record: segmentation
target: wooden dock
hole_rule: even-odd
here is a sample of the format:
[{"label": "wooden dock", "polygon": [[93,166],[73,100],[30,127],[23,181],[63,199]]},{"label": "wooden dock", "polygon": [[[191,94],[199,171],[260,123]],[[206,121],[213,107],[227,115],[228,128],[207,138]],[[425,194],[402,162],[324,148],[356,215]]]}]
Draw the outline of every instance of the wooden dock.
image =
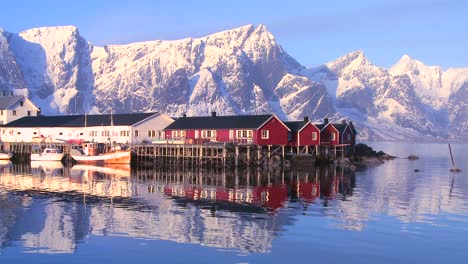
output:
[{"label": "wooden dock", "polygon": [[[249,144],[219,143],[203,144],[139,144],[124,146],[132,150],[132,163],[139,164],[151,163],[156,164],[198,164],[219,167],[238,167],[261,166],[265,167],[282,165],[289,158],[294,156],[309,157],[312,161],[317,159],[324,160],[333,159],[345,155],[345,145],[339,146],[305,146],[301,147],[293,146],[261,146]],[[64,153],[66,162],[73,162],[70,153],[72,149],[81,148],[77,144],[56,143],[0,142],[0,151],[13,153],[16,160],[23,161],[29,161],[32,152],[46,148],[58,148]],[[110,149],[110,146],[104,146],[104,149]]]}]

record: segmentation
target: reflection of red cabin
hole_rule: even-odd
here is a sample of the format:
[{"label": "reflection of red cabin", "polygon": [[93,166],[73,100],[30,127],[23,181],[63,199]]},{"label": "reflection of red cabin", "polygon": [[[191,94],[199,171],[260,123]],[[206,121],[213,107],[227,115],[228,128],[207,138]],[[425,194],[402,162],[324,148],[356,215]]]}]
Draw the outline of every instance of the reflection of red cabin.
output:
[{"label": "reflection of red cabin", "polygon": [[201,143],[210,141],[215,142],[225,142],[250,143],[260,145],[288,145],[287,137],[289,129],[283,122],[274,115],[255,115],[233,116],[218,116],[213,111],[211,116],[199,117],[188,117],[184,116],[179,118],[164,129],[166,140],[182,140],[189,143]]},{"label": "reflection of red cabin", "polygon": [[303,199],[307,202],[312,202],[316,199],[320,197],[320,185],[316,182],[305,182],[301,181],[297,183],[297,188],[298,192],[297,195],[298,197]]},{"label": "reflection of red cabin", "polygon": [[304,121],[295,121],[283,122],[289,127],[290,131],[288,135],[288,145],[293,146],[314,146],[320,144],[320,131],[318,127],[311,123],[308,119],[308,117],[304,117]]},{"label": "reflection of red cabin", "polygon": [[324,118],[324,124],[316,125],[320,130],[320,144],[323,145],[330,145],[334,146],[339,145],[339,133],[338,129],[335,128],[333,124],[328,122],[328,118]]},{"label": "reflection of red cabin", "polygon": [[259,202],[264,206],[268,207],[270,209],[275,210],[279,208],[283,207],[284,202],[288,199],[288,193],[286,185],[274,185],[276,186],[264,187],[255,187],[253,190],[253,199],[255,202]]}]

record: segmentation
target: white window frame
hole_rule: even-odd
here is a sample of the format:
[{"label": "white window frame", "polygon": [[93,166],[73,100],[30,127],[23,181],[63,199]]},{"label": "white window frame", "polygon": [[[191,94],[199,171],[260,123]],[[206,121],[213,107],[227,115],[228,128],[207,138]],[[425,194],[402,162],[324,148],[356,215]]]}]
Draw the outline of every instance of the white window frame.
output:
[{"label": "white window frame", "polygon": [[333,132],[332,132],[330,137],[331,141],[335,141],[336,139],[336,134]]},{"label": "white window frame", "polygon": [[261,130],[261,138],[264,139],[269,139],[269,130]]},{"label": "white window frame", "polygon": [[312,132],[312,140],[317,140],[317,132]]}]

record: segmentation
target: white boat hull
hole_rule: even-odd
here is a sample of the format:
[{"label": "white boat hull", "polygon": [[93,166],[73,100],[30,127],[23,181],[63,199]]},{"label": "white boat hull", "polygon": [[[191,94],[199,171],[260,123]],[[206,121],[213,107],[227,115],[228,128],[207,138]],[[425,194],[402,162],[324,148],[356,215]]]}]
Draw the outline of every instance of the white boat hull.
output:
[{"label": "white boat hull", "polygon": [[31,154],[31,161],[61,161],[64,155],[63,153],[55,153],[51,154]]},{"label": "white boat hull", "polygon": [[78,163],[87,164],[130,164],[131,160],[131,152],[132,151],[129,150],[125,151],[119,151],[106,153],[93,156],[81,155],[71,155],[74,160]]},{"label": "white boat hull", "polygon": [[10,160],[12,157],[12,153],[0,153],[0,160]]}]

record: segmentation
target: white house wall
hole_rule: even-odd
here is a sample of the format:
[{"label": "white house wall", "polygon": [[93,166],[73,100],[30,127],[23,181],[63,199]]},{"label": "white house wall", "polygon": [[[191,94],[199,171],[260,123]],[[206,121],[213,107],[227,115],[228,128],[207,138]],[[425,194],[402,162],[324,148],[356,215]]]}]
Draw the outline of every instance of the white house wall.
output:
[{"label": "white house wall", "polygon": [[[0,128],[0,140],[4,142],[40,142],[42,138],[46,142],[65,142],[69,140],[74,140],[93,141],[99,143],[109,143],[136,144],[146,142],[151,142],[156,139],[164,139],[164,133],[161,131],[170,124],[174,120],[163,114],[157,114],[132,126],[106,126],[84,127],[36,127],[32,128],[20,127],[4,127]],[[148,130],[155,131],[156,137],[148,137]],[[138,130],[138,137],[135,137],[135,130]],[[163,138],[159,137],[160,134]]]},{"label": "white house wall", "polygon": [[[3,113],[2,115],[0,111],[0,123],[1,121],[3,125],[16,120],[23,117],[28,116],[28,111],[30,111],[30,116],[37,116],[38,111],[39,109],[29,100],[25,98],[22,98],[24,99],[18,101],[14,105],[7,109],[1,110]],[[23,101],[23,106],[20,105],[20,101]],[[16,115],[13,115],[13,111],[16,111]]]},{"label": "white house wall", "polygon": [[[150,143],[155,140],[161,140],[165,138],[163,129],[170,125],[174,120],[166,115],[164,114],[159,114],[152,116],[143,121],[136,124],[132,127],[131,139],[132,143],[136,144],[141,143]],[[138,131],[138,136],[134,136],[136,131]]]}]

